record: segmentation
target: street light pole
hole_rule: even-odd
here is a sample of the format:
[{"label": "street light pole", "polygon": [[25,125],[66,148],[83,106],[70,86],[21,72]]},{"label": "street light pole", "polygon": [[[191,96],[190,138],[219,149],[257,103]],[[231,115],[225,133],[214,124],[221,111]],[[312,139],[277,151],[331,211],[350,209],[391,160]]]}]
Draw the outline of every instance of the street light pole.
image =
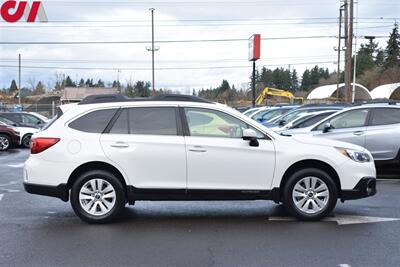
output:
[{"label": "street light pole", "polygon": [[152,56],[152,84],[153,94],[155,91],[155,81],[154,64],[154,54],[155,50],[154,43],[154,10],[155,10],[154,8],[150,8],[151,13],[152,29],[152,44],[151,48]]},{"label": "street light pole", "polygon": [[19,64],[18,69],[18,102],[20,106],[21,104],[21,54],[19,54],[18,60]]}]

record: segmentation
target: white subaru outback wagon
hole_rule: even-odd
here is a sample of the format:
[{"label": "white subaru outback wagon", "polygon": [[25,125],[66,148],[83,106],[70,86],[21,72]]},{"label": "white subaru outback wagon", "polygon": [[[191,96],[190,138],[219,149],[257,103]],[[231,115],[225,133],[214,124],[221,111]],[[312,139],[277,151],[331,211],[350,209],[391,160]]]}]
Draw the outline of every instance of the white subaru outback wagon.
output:
[{"label": "white subaru outback wagon", "polygon": [[141,200],[272,200],[278,203],[283,203],[288,212],[302,220],[318,220],[332,212],[338,199],[347,200],[373,196],[376,192],[376,172],[371,154],[365,148],[347,143],[316,138],[289,137],[277,134],[231,108],[199,98],[180,95],[165,95],[147,99],[132,99],[117,95],[88,96],[74,107],[59,113],[57,117],[32,139],[31,154],[24,167],[24,187],[28,193],[57,197],[65,201],[70,200],[73,210],[82,220],[92,223],[104,223],[116,218],[126,204]]}]

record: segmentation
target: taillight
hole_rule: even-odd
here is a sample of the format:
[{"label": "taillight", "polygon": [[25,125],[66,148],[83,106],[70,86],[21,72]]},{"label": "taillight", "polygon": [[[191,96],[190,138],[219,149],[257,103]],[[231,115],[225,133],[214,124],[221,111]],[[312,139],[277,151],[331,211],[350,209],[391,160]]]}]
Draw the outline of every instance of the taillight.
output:
[{"label": "taillight", "polygon": [[38,137],[36,138],[32,138],[31,143],[31,154],[35,154],[40,153],[54,145],[60,141],[60,139],[58,138],[46,138]]}]

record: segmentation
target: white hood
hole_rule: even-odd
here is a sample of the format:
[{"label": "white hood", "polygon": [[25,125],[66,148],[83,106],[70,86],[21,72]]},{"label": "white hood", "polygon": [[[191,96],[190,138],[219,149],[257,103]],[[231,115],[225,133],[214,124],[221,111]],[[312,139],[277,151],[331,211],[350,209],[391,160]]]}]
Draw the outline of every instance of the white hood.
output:
[{"label": "white hood", "polygon": [[291,137],[291,138],[301,143],[305,144],[318,145],[332,147],[337,147],[351,149],[361,151],[365,151],[365,148],[360,146],[345,142],[340,141],[317,137],[311,137],[308,135],[295,135]]}]

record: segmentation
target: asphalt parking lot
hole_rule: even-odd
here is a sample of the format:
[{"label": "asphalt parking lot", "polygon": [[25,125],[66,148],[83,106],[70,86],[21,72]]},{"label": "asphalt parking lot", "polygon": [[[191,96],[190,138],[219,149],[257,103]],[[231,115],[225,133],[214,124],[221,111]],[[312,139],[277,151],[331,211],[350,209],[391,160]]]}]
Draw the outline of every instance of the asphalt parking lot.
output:
[{"label": "asphalt parking lot", "polygon": [[127,207],[121,219],[115,223],[106,225],[89,225],[84,223],[75,216],[69,204],[57,199],[32,195],[25,193],[22,186],[22,166],[29,154],[29,150],[15,149],[0,154],[0,266],[200,266],[400,266],[400,180],[383,180],[378,182],[378,193],[375,197],[338,204],[333,216],[321,222],[299,222],[287,216],[282,207],[268,201],[150,202],[139,202],[134,206]]}]

